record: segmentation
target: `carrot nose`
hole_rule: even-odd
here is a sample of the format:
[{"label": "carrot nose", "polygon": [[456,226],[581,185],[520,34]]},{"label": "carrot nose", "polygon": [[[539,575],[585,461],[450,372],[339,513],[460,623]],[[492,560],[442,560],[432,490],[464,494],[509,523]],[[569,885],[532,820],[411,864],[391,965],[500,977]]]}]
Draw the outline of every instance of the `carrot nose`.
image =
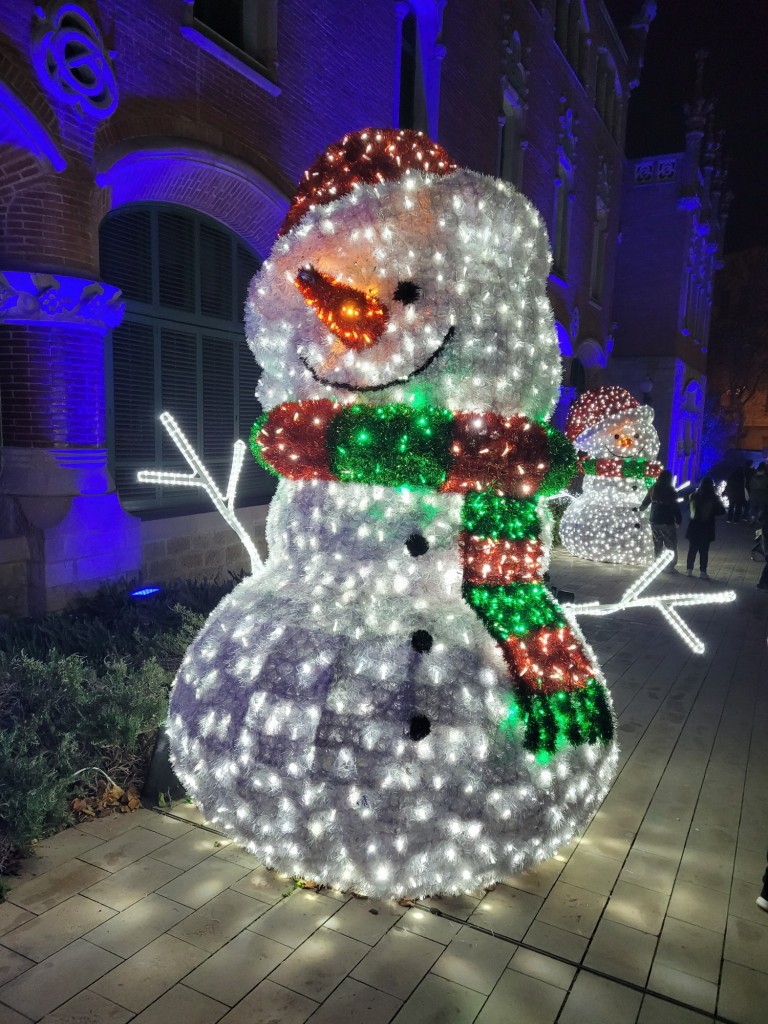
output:
[{"label": "carrot nose", "polygon": [[618,445],[622,448],[630,448],[634,446],[634,442],[633,438],[626,434],[622,434],[619,438]]},{"label": "carrot nose", "polygon": [[313,310],[320,321],[349,348],[362,350],[374,344],[385,331],[389,321],[389,310],[371,293],[367,293],[334,280],[318,271],[312,265],[300,269],[294,281],[305,301]]}]

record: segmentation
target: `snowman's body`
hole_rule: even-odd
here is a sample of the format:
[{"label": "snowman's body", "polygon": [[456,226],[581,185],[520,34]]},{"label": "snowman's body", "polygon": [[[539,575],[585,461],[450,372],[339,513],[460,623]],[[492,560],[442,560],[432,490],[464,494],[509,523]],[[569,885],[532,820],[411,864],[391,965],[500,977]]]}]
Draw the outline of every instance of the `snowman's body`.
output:
[{"label": "snowman's body", "polygon": [[[518,872],[550,855],[587,822],[611,782],[617,755],[615,741],[565,743],[543,756],[524,748],[522,725],[508,717],[515,681],[497,643],[462,594],[462,495],[426,488],[333,482],[307,473],[308,479],[281,479],[268,519],[269,558],[263,571],[247,579],[215,610],[185,657],[172,693],[169,728],[176,771],[207,815],[270,865],[288,873],[378,897],[466,891]],[[266,371],[259,392],[266,409],[290,400],[312,401],[430,403],[448,408],[535,416],[550,413],[557,393],[559,358],[544,293],[548,256],[545,237],[533,210],[513,189],[465,171],[446,178],[356,189],[326,209],[312,210],[277,247],[253,285],[249,338]],[[394,311],[382,345],[349,358],[308,309],[293,280],[297,269],[310,263],[320,271],[390,295],[405,280],[417,280],[421,302]],[[484,231],[489,246],[473,253],[484,264],[467,276],[467,262],[449,251],[457,231],[457,201],[463,207],[465,244]],[[543,526],[540,574],[546,567],[550,539]],[[429,723],[428,735],[413,734],[414,716]],[[570,626],[576,643],[589,651],[576,625]]]},{"label": "snowman's body", "polygon": [[[577,448],[587,455],[582,459],[583,479],[582,493],[571,501],[561,520],[559,530],[562,543],[571,554],[591,560],[627,564],[648,564],[653,560],[654,552],[652,533],[648,518],[639,508],[660,467],[652,461],[659,451],[659,438],[652,421],[653,412],[649,406],[640,406],[624,389],[613,386],[586,393],[574,409],[576,428],[570,433]],[[605,401],[607,410],[595,423],[578,433],[580,405]],[[613,411],[617,405],[625,405],[620,411]]]}]

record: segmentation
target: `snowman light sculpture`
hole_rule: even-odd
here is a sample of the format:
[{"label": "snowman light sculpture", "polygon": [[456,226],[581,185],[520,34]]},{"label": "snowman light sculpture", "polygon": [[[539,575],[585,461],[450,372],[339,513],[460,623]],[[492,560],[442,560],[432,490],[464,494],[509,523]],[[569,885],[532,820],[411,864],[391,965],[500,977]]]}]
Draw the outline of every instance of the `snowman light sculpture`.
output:
[{"label": "snowman light sculpture", "polygon": [[560,537],[565,548],[575,556],[597,561],[631,564],[647,564],[653,561],[654,553],[652,534],[648,518],[638,510],[648,487],[652,485],[661,470],[661,465],[653,460],[659,452],[660,440],[653,423],[653,407],[639,404],[626,389],[616,386],[607,386],[585,392],[569,410],[565,431],[580,453],[579,468],[583,476],[583,494],[571,501],[560,522]]},{"label": "snowman light sculpture", "polygon": [[[546,233],[536,210],[510,185],[455,166],[441,147],[412,131],[372,130],[350,134],[326,151],[307,172],[271,256],[252,282],[246,311],[248,341],[264,372],[257,392],[266,412],[251,432],[254,455],[281,477],[267,520],[268,559],[217,607],[184,658],[171,695],[169,733],[176,772],[207,816],[272,867],[322,883],[381,897],[462,892],[516,873],[550,856],[588,822],[613,777],[617,754],[610,697],[585,638],[543,584],[550,533],[538,498],[557,491],[575,472],[574,448],[547,423],[559,393],[560,358],[545,286],[550,261]],[[232,514],[233,486],[216,500]]]}]

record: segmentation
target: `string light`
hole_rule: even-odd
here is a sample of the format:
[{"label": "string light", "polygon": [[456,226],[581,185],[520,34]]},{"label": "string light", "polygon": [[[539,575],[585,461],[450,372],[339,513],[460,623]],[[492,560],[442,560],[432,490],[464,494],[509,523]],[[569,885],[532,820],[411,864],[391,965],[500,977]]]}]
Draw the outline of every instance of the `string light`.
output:
[{"label": "string light", "polygon": [[558,398],[561,372],[558,344],[545,288],[550,263],[545,230],[538,215],[512,186],[456,167],[446,153],[419,133],[366,131],[345,137],[310,168],[275,247],[251,285],[246,316],[248,341],[263,370],[257,393],[265,412],[250,432],[252,454],[280,477],[266,527],[270,559],[216,609],[186,655],[171,696],[169,731],[175,771],[208,816],[272,867],[376,897],[465,891],[520,871],[549,856],[586,824],[614,776],[617,754],[610,698],[592,650],[543,582],[549,560],[550,524],[541,499],[558,492],[577,470],[574,446],[547,423]]}]

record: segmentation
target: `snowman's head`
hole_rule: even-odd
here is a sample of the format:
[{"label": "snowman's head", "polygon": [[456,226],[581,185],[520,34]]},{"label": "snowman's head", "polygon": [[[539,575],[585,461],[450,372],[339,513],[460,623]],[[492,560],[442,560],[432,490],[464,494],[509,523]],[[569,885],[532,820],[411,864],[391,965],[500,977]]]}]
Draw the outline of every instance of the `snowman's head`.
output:
[{"label": "snowman's head", "polygon": [[641,405],[626,389],[616,386],[607,386],[585,392],[572,406],[567,417],[565,432],[579,450],[597,458],[645,458],[652,459],[658,454],[660,443],[658,434],[653,424],[653,408],[647,405]]},{"label": "snowman's head", "polygon": [[545,287],[550,264],[547,234],[537,211],[510,184],[454,166],[443,149],[415,131],[371,130],[348,136],[325,152],[309,171],[271,255],[251,284],[246,313],[248,341],[264,371],[258,394],[265,409],[287,400],[331,398],[346,402],[433,404],[457,410],[522,413],[532,418],[549,416],[557,401],[562,365]]}]

